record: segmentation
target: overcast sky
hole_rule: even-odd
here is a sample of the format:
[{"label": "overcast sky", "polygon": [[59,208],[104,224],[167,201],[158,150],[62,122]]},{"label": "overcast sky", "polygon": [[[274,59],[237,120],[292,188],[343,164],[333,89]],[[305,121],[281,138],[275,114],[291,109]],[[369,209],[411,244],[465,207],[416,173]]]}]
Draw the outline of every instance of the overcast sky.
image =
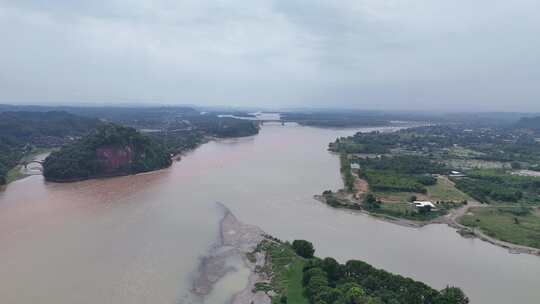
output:
[{"label": "overcast sky", "polygon": [[365,109],[479,110],[492,111],[540,111],[540,4],[538,0],[404,0],[400,1],[384,0],[274,0],[259,1],[105,0],[80,1],[68,0],[0,0],[0,103],[141,103],[292,107],[343,107]]}]

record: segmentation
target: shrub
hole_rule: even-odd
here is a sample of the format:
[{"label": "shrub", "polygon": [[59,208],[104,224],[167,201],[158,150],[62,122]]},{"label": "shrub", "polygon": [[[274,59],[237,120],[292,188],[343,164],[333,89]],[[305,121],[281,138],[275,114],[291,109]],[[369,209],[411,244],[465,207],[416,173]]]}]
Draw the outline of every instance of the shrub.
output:
[{"label": "shrub", "polygon": [[313,258],[313,257],[315,250],[312,243],[304,240],[294,240],[292,244],[293,250],[300,256],[306,258]]}]

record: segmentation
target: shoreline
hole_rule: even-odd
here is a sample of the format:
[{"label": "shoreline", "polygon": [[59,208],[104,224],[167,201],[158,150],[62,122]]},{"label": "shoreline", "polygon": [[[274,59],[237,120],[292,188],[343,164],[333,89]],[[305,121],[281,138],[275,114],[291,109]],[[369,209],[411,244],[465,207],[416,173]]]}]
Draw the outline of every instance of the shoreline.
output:
[{"label": "shoreline", "polygon": [[474,204],[463,206],[457,209],[452,210],[447,214],[428,221],[424,221],[422,222],[399,218],[387,215],[377,214],[361,209],[356,209],[344,207],[335,207],[328,205],[322,195],[314,195],[313,197],[315,200],[324,204],[331,208],[338,209],[343,209],[358,214],[366,215],[380,220],[389,223],[404,227],[413,228],[420,228],[432,224],[445,224],[451,228],[456,229],[456,233],[460,234],[463,238],[476,238],[494,245],[508,250],[512,254],[528,254],[540,257],[540,249],[536,248],[512,243],[496,239],[485,234],[479,229],[473,229],[463,225],[458,222],[459,218],[466,213],[469,208],[483,206],[479,204]]}]

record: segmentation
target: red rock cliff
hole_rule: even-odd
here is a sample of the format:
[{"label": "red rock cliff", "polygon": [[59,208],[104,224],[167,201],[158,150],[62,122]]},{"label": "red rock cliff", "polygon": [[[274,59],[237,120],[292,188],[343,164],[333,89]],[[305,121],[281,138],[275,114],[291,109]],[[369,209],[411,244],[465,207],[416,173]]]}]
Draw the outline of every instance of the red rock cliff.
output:
[{"label": "red rock cliff", "polygon": [[103,166],[105,173],[113,173],[119,170],[120,168],[128,166],[132,163],[134,154],[132,146],[126,146],[124,147],[101,147],[96,150],[96,154],[98,159]]}]

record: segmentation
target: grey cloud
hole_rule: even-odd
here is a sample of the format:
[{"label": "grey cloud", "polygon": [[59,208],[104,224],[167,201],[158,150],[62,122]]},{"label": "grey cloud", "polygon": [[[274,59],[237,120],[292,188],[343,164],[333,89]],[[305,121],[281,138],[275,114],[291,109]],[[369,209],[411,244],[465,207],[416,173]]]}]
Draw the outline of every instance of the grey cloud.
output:
[{"label": "grey cloud", "polygon": [[0,1],[0,102],[86,102],[130,102],[183,103],[282,106],[341,106],[372,109],[380,109],[509,110],[540,111],[539,92],[540,15],[533,0],[501,1],[443,1],[421,0],[386,1],[374,0],[309,1],[297,0],[228,1],[118,0],[102,1],[32,0]]}]

